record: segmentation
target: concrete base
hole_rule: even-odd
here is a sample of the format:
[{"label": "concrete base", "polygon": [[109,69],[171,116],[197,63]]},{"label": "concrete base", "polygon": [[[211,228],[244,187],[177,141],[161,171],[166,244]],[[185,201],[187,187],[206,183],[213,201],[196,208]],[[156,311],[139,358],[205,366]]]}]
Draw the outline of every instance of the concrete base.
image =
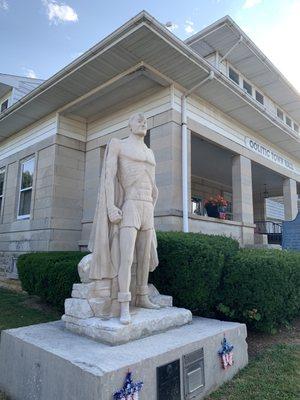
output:
[{"label": "concrete base", "polygon": [[[137,308],[131,311],[132,317],[132,322],[127,325],[120,324],[119,317],[117,317],[106,320],[95,317],[89,318],[77,318],[67,315],[63,315],[62,319],[66,324],[66,328],[75,333],[88,336],[99,341],[113,345],[117,345],[123,343],[143,337],[152,335],[161,331],[164,331],[184,325],[192,321],[192,315],[190,311],[186,309],[173,307],[167,307],[156,310],[151,309]],[[76,299],[69,299],[73,301]]]},{"label": "concrete base", "polygon": [[[3,331],[1,339],[0,354],[0,389],[14,400],[111,400],[113,393],[122,387],[128,369],[132,371],[134,381],[143,381],[144,385],[139,398],[143,400],[157,400],[157,367],[164,365],[177,359],[180,359],[181,387],[181,399],[184,399],[183,356],[191,352],[204,348],[204,366],[205,384],[201,393],[195,400],[200,399],[232,377],[248,363],[245,325],[202,318],[194,318],[192,323],[181,327],[114,347],[77,335],[65,329],[63,322],[56,322]],[[226,370],[222,369],[218,353],[224,334],[234,346],[234,365]]]}]

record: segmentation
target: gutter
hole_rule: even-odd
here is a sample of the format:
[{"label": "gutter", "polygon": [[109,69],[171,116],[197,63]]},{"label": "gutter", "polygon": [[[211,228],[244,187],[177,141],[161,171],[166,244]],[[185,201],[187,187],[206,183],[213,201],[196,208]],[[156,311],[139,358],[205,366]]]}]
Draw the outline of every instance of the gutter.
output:
[{"label": "gutter", "polygon": [[187,97],[191,94],[197,89],[205,83],[214,79],[215,75],[213,70],[211,70],[208,76],[201,81],[189,90],[183,93],[181,97],[181,121],[182,151],[182,195],[183,217],[183,232],[189,232],[189,222],[188,218],[189,208],[188,185],[188,165],[187,142]]}]

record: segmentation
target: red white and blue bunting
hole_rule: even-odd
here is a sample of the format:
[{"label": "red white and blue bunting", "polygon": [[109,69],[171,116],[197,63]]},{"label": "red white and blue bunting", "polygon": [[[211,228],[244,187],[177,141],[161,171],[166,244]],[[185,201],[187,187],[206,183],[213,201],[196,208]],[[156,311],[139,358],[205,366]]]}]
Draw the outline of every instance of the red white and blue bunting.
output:
[{"label": "red white and blue bunting", "polygon": [[116,400],[138,400],[138,395],[143,386],[143,382],[140,382],[134,383],[132,379],[132,372],[128,372],[126,376],[125,382],[123,388],[118,391],[113,395],[113,399]]},{"label": "red white and blue bunting", "polygon": [[225,336],[224,337],[221,343],[222,346],[218,352],[219,356],[220,356],[223,369],[227,369],[231,366],[232,366],[234,362],[233,359],[233,350],[234,346],[230,344],[227,340]]}]

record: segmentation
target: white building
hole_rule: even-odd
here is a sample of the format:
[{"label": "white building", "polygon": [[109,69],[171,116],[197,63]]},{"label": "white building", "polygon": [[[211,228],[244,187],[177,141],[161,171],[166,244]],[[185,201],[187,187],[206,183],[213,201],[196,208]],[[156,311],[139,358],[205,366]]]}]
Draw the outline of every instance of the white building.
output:
[{"label": "white building", "polygon": [[32,78],[18,76],[5,74],[0,73],[0,110],[1,114],[4,111],[38,86],[43,82],[43,80]]},{"label": "white building", "polygon": [[[104,148],[111,137],[123,138],[128,135],[127,121],[132,112],[143,111],[148,119],[149,130],[146,140],[155,153],[157,164],[157,183],[160,193],[155,215],[157,229],[180,230],[227,235],[238,239],[243,246],[266,242],[265,220],[293,219],[297,213],[297,191],[300,181],[300,95],[268,59],[229,17],[225,17],[183,42],[146,12],[142,12],[60,71],[3,111],[0,116],[0,198],[1,203],[0,226],[0,251],[2,255],[2,268],[11,268],[15,257],[22,252],[86,249],[94,213]],[[204,205],[205,199],[218,193],[230,202],[226,220],[206,216]],[[1,86],[0,98],[5,101],[2,86],[5,82]],[[17,92],[16,87],[11,84],[12,92]],[[267,230],[274,229],[269,223]]]}]

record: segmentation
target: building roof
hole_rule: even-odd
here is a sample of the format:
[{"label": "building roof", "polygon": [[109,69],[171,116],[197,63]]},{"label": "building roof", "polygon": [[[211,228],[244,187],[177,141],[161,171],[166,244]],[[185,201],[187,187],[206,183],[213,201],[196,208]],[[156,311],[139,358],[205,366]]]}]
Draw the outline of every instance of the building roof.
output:
[{"label": "building roof", "polygon": [[213,52],[218,51],[222,57],[234,46],[236,45],[233,51],[229,53],[226,59],[231,63],[243,74],[287,112],[296,120],[299,122],[300,118],[300,94],[284,76],[232,19],[230,16],[225,16],[187,39],[185,43],[190,46],[202,56],[205,57]]},{"label": "building roof", "polygon": [[[233,83],[192,48],[177,37],[144,10],[100,42],[3,112],[0,116],[0,141],[53,112],[61,111],[67,107],[70,112],[79,112],[75,105],[80,103],[81,116],[89,118],[89,111],[92,105],[99,112],[105,112],[108,106],[121,100],[123,104],[137,95],[138,91],[149,90],[158,86],[173,84],[183,91],[187,91],[193,88],[213,71],[214,79],[197,88],[194,93],[209,102],[228,115],[276,144],[283,149],[298,157],[300,156],[300,137],[277,119],[267,114],[265,108],[245,94],[243,90]],[[134,79],[134,84],[127,83]]]},{"label": "building roof", "polygon": [[0,73],[0,98],[10,91],[11,89],[15,89],[13,96],[12,102],[14,103],[27,94],[42,83],[44,80],[39,79],[20,76],[8,74]]}]

